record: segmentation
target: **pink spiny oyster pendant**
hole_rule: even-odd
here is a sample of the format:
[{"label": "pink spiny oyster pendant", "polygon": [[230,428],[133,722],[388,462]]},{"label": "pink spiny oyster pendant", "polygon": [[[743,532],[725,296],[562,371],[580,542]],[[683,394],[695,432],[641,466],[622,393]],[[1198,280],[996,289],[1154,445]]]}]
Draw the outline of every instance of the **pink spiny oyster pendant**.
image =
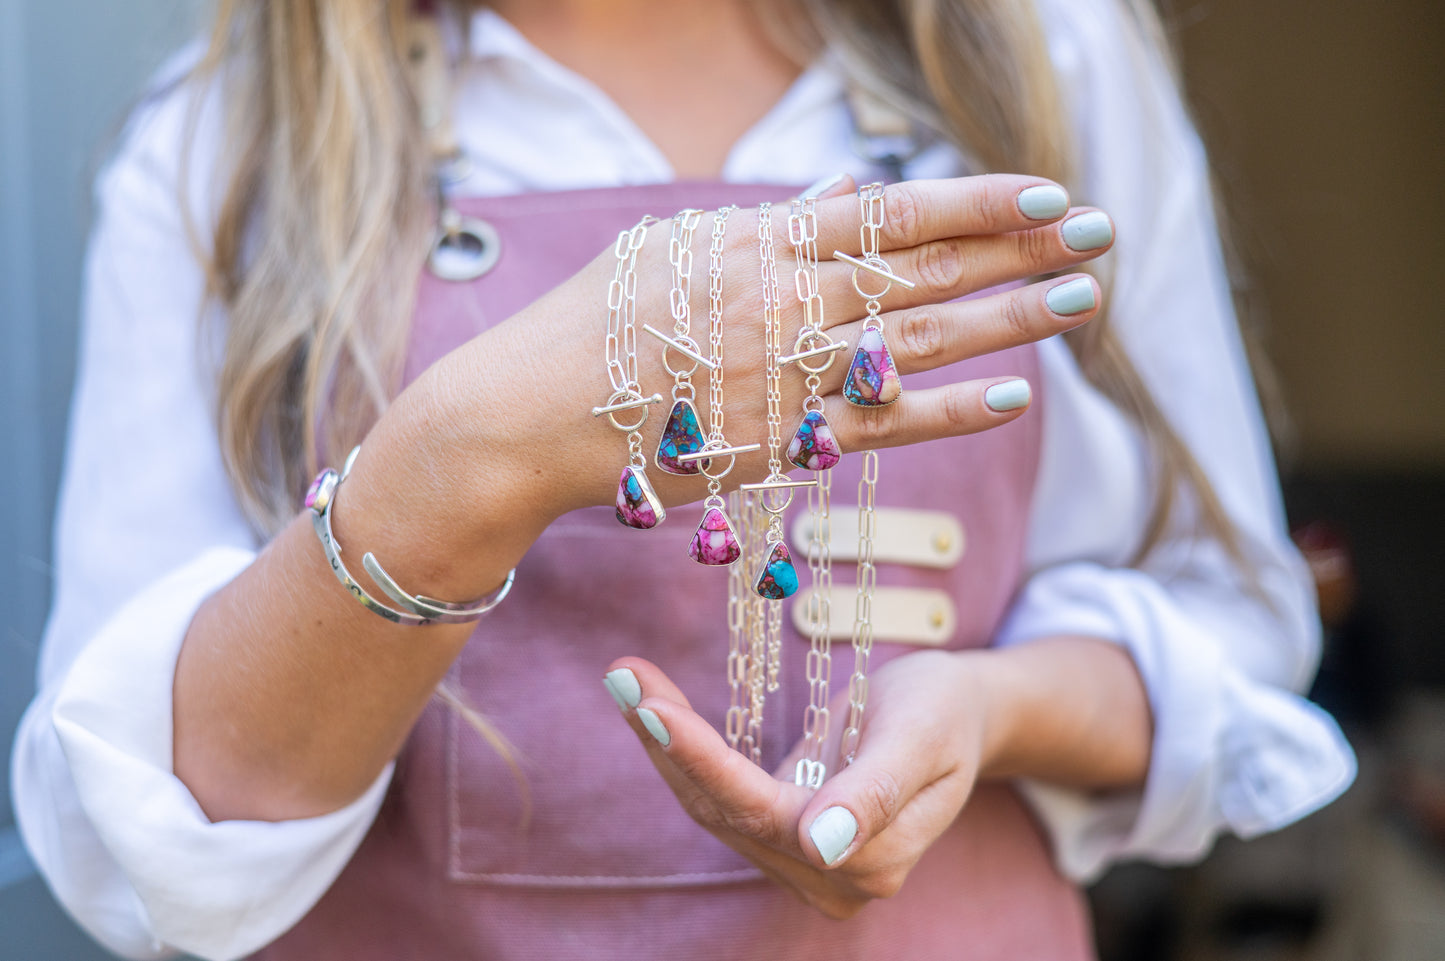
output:
[{"label": "pink spiny oyster pendant", "polygon": [[821,411],[809,410],[803,418],[786,452],[787,459],[796,466],[814,471],[829,470],[841,461],[842,453],[830,426]]},{"label": "pink spiny oyster pendant", "polygon": [[714,506],[708,508],[692,539],[689,549],[689,555],[702,564],[712,566],[725,566],[734,563],[741,555],[741,547],[724,510]]},{"label": "pink spiny oyster pendant", "polygon": [[644,469],[629,464],[621,473],[616,503],[616,516],[619,522],[631,528],[644,530],[656,527],[666,518],[665,509],[652,488]]},{"label": "pink spiny oyster pendant", "polygon": [[851,405],[869,407],[885,406],[897,400],[902,390],[900,378],[881,330],[875,327],[867,327],[863,331],[843,386],[844,397]]}]

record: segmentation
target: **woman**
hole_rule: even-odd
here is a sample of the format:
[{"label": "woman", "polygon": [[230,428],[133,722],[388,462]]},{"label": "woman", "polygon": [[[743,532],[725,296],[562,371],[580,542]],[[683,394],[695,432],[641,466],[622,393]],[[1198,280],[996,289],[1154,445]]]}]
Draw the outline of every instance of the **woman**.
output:
[{"label": "woman", "polygon": [[[1119,857],[1195,858],[1222,829],[1255,835],[1323,805],[1350,781],[1353,761],[1332,722],[1299,698],[1318,649],[1305,573],[1284,536],[1268,451],[1228,306],[1200,151],[1142,19],[1111,1],[798,4],[501,2],[473,11],[366,3],[223,4],[210,56],[140,113],[105,180],[88,281],[88,329],[60,525],[58,593],[35,698],[16,745],[17,813],[26,838],[61,901],[101,940],[127,956],[527,956],[1088,957],[1087,923],[1074,885]],[[816,181],[820,286],[833,336],[856,344],[866,311],[841,252],[861,255],[855,185],[888,178],[880,254],[916,290],[884,296],[882,322],[908,388],[896,406],[859,410],[841,400],[842,364],[825,377],[825,411],[844,451],[917,444],[883,454],[877,498],[907,542],[877,577],[897,606],[881,616],[858,756],[813,791],[751,767],[723,739],[726,578],[680,559],[699,479],[651,473],[659,498],[687,522],[638,535],[610,519],[626,443],[589,411],[612,394],[604,354],[616,235],[646,214],[738,204],[719,250],[729,439],[766,437],[757,205]],[[408,628],[374,616],[339,586],[299,493],[311,473],[365,439],[328,518],[349,562],[371,551],[406,589],[437,598],[488,598],[517,569],[511,594],[476,626]],[[446,283],[424,269],[441,181],[449,208],[495,225],[502,255],[474,284]],[[636,259],[636,324],[666,328],[673,272],[661,223]],[[794,644],[764,763],[790,773],[802,710],[801,643]],[[849,91],[869,93],[908,121],[906,143],[885,159]],[[943,517],[967,546],[940,567],[920,563],[921,519]],[[913,598],[943,611],[931,649],[897,643]],[[660,345],[636,339],[641,386],[665,382]],[[1121,245],[1106,288],[1076,271],[1111,247],[1116,222]],[[600,672],[632,730],[607,723]],[[801,410],[801,378],[783,378],[781,408]],[[434,174],[458,142],[472,169]],[[745,481],[764,475],[762,454],[737,460]],[[805,318],[785,297],[785,344]],[[836,480],[841,518],[858,467]],[[781,202],[772,231],[787,264]],[[693,329],[705,313],[697,274]]]}]

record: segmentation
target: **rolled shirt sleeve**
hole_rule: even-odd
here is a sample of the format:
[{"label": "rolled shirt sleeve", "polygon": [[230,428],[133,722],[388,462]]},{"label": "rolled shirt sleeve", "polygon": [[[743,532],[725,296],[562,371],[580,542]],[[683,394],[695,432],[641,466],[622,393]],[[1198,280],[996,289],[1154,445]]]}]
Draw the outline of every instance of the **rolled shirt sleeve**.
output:
[{"label": "rolled shirt sleeve", "polygon": [[300,919],[335,879],[360,843],[381,804],[392,770],[390,764],[358,801],[323,817],[276,822],[240,821],[211,822],[172,769],[171,690],[177,654],[196,607],[254,560],[249,552],[219,548],[206,553],[141,593],[105,626],[74,662],[57,695],[51,717],[72,776],[77,799],[104,847],[117,862],[143,908],[151,936],[160,943],[209,958],[239,958],[261,948]]},{"label": "rolled shirt sleeve", "polygon": [[[1251,677],[1227,652],[1206,619],[1195,615],[1159,581],[1144,572],[1079,562],[1053,568],[1031,579],[999,642],[1006,645],[1055,634],[1082,634],[1116,641],[1131,653],[1145,684],[1155,723],[1148,778],[1142,791],[1097,797],[1028,780],[1021,786],[1050,835],[1061,871],[1079,881],[1091,880],[1114,861],[1137,858],[1168,862],[1191,862],[1204,854],[1219,833],[1227,830],[1246,838],[1281,827],[1329,802],[1347,787],[1355,774],[1353,754],[1330,716],[1288,688]],[[1268,637],[1253,636],[1255,643],[1271,643]]]},{"label": "rolled shirt sleeve", "polygon": [[1333,718],[1301,696],[1318,668],[1320,631],[1309,573],[1288,537],[1273,459],[1234,312],[1215,222],[1207,162],[1163,62],[1110,1],[1039,0],[1050,27],[1053,55],[1075,99],[1087,196],[1074,198],[1108,210],[1118,227],[1105,302],[1108,319],[1169,423],[1202,467],[1236,533],[1247,572],[1199,530],[1200,504],[1185,490],[1160,541],[1136,564],[1156,475],[1140,431],[1089,383],[1058,339],[1040,345],[1046,383],[1042,453],[1027,552],[1030,574],[996,642],[1004,647],[1051,635],[1087,635],[1117,643],[1131,654],[1144,684],[1155,722],[1150,767],[1143,790],[1100,796],[1027,781],[1022,788],[1052,839],[1060,868],[1073,879],[1091,880],[1113,861],[1138,857],[1173,863],[1197,859],[1224,830],[1247,838],[1283,826],[1336,798],[1355,777],[1355,758]]},{"label": "rolled shirt sleeve", "polygon": [[[12,758],[12,790],[18,827],[30,853],[58,900],[95,939],[128,958],[163,958],[180,950],[215,959],[245,956],[281,934],[326,892],[374,818],[390,775],[389,767],[357,802],[324,817],[283,823],[210,822],[172,770],[172,688],[176,659],[191,619],[203,602],[253,560],[259,545],[235,501],[221,461],[203,355],[203,274],[191,250],[179,203],[179,155],[190,97],[179,91],[160,97],[136,113],[121,151],[97,182],[98,217],[88,254],[80,359],[56,529],[56,594],[39,660],[37,694],[19,726]],[[203,110],[194,169],[213,171],[216,137]],[[206,180],[188,186],[202,218],[213,201]]]}]

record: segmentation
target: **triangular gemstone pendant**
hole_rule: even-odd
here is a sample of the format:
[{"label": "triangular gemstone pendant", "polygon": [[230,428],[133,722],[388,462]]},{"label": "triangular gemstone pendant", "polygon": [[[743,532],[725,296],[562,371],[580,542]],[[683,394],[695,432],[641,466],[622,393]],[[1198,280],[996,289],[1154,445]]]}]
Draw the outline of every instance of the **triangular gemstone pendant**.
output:
[{"label": "triangular gemstone pendant", "polygon": [[763,598],[778,600],[791,596],[797,592],[799,585],[797,573],[791,558],[790,551],[784,542],[778,542],[773,547],[754,585],[754,591]]},{"label": "triangular gemstone pendant", "polygon": [[787,449],[786,455],[789,461],[799,467],[815,471],[828,470],[841,460],[842,452],[829,425],[821,411],[808,410]]},{"label": "triangular gemstone pendant", "polygon": [[897,400],[902,390],[900,378],[880,328],[868,327],[863,330],[843,387],[844,398],[853,405],[868,407],[886,406]]},{"label": "triangular gemstone pendant", "polygon": [[665,472],[682,475],[692,475],[700,472],[701,463],[697,461],[683,463],[676,460],[679,456],[699,451],[705,443],[697,413],[692,403],[685,399],[678,399],[674,403],[655,456],[656,465]]},{"label": "triangular gemstone pendant", "polygon": [[621,475],[616,502],[616,517],[623,525],[636,529],[653,529],[665,520],[665,510],[653,489],[643,468],[627,465]]},{"label": "triangular gemstone pendant", "polygon": [[709,507],[690,543],[689,554],[699,563],[711,566],[724,566],[734,563],[741,556],[741,547],[726,515],[720,507]]}]

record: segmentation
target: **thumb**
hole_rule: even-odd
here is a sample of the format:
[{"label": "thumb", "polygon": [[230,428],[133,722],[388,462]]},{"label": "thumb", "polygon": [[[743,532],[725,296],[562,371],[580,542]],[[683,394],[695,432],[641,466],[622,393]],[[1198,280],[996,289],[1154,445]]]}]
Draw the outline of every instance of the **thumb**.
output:
[{"label": "thumb", "polygon": [[799,824],[801,846],[825,866],[834,868],[891,825],[916,794],[942,774],[932,757],[922,748],[916,731],[898,730],[895,736],[885,724],[871,724],[852,765],[841,769],[824,783],[802,814]]},{"label": "thumb", "polygon": [[826,867],[837,866],[892,823],[907,800],[903,786],[895,776],[880,767],[860,769],[856,762],[825,784],[800,820],[800,845]]}]

